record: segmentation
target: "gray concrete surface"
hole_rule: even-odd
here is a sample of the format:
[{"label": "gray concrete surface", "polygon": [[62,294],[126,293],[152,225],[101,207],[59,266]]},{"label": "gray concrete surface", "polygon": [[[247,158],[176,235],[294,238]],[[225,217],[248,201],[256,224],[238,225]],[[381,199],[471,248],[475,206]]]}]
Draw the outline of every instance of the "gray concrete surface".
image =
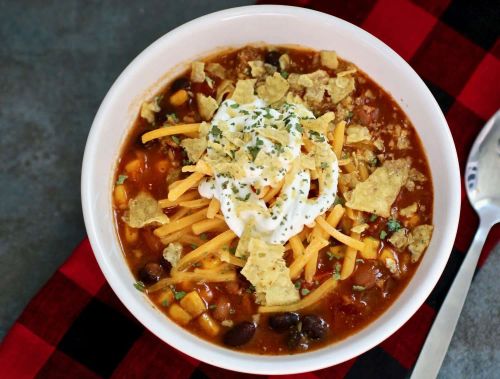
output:
[{"label": "gray concrete surface", "polygon": [[[99,103],[116,77],[141,50],[170,29],[198,16],[223,8],[251,3],[245,0],[201,1],[194,0],[181,2],[152,0],[138,2],[112,1],[16,1],[0,0],[0,280],[0,339],[4,335],[29,300],[70,253],[73,248],[85,235],[80,206],[80,166],[86,137]],[[500,267],[498,247],[475,281],[440,376],[444,378],[492,378],[498,375],[500,358],[498,325],[500,321],[497,272]]]}]

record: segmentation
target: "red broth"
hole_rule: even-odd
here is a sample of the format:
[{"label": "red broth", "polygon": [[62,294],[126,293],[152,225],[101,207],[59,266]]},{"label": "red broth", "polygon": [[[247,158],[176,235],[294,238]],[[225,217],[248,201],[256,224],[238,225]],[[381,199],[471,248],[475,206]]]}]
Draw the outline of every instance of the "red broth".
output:
[{"label": "red broth", "polygon": [[[405,230],[408,236],[415,227],[432,223],[433,191],[429,167],[419,138],[409,119],[388,93],[358,68],[353,74],[356,89],[336,105],[326,94],[323,100],[310,106],[316,117],[332,110],[335,114],[334,124],[344,120],[347,128],[354,123],[368,128],[372,138],[369,144],[344,144],[340,160],[350,159],[351,164],[341,166],[338,195],[339,202],[344,204],[346,193],[352,192],[353,180],[362,181],[388,159],[410,158],[413,171],[392,205],[391,218],[378,217],[366,212],[354,212],[366,226],[360,238],[372,237],[379,242],[374,259],[364,259],[358,252],[353,272],[347,279],[338,281],[336,288],[310,307],[286,314],[259,313],[253,286],[238,272],[235,280],[223,283],[182,282],[148,294],[156,306],[189,331],[213,343],[246,352],[271,355],[297,353],[314,349],[339,341],[363,328],[386,311],[408,284],[418,266],[418,262],[413,262],[408,247],[398,247],[390,241],[397,230]],[[163,125],[195,123],[202,121],[196,100],[197,92],[216,98],[218,87],[226,80],[233,82],[252,76],[248,61],[261,61],[278,71],[285,79],[294,74],[306,74],[321,69],[334,79],[339,73],[356,67],[340,59],[335,70],[323,66],[318,51],[280,47],[248,47],[212,56],[204,62],[221,64],[225,78],[206,72],[210,80],[194,84],[189,70],[171,82],[157,97],[160,110],[154,113],[152,122],[138,117],[124,145],[117,164],[114,203],[116,225],[125,257],[138,282],[138,289],[145,290],[156,281],[169,277],[170,264],[163,258],[164,243],[154,234],[157,224],[133,229],[123,220],[130,200],[142,192],[148,192],[156,201],[168,197],[168,184],[190,175],[181,171],[182,167],[190,164],[179,142],[185,136],[165,137],[142,144],[142,135]],[[294,282],[302,298],[307,296],[328,279],[336,275],[343,262],[346,247],[330,237],[330,245],[320,250],[314,280],[307,284],[302,277]],[[182,321],[173,309],[183,308],[183,298],[194,291],[201,297],[205,309],[203,315]],[[191,233],[182,243],[182,255],[186,254],[218,235],[221,231],[210,231],[197,236]],[[345,234],[349,234],[354,222],[346,213],[337,228]],[[387,249],[397,261],[397,269],[389,266],[383,255]],[[181,208],[177,206],[163,208],[165,214],[171,217]],[[286,69],[280,67],[280,59],[285,53],[290,57]],[[294,261],[290,249],[284,254],[288,266]],[[242,339],[244,343],[227,343],[230,338]],[[370,151],[371,160],[363,160],[366,150]],[[365,169],[355,166],[357,156]],[[214,263],[209,260],[199,263],[204,267]],[[237,237],[229,247],[234,250],[238,242]],[[374,144],[384,147],[377,150]],[[413,203],[418,206],[411,212]],[[180,99],[171,98],[175,93]],[[246,340],[245,333],[252,336]]]}]

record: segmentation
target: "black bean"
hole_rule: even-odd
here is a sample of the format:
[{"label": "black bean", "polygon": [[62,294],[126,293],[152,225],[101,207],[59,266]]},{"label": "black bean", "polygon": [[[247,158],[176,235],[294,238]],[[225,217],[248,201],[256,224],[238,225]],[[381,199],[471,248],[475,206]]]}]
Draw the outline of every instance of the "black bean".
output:
[{"label": "black bean", "polygon": [[140,268],[139,275],[140,280],[146,284],[151,284],[157,282],[163,274],[163,270],[162,266],[158,263],[154,262],[149,262],[144,265],[142,269],[141,270]]},{"label": "black bean", "polygon": [[282,54],[277,51],[268,51],[265,56],[265,63],[267,63],[279,68],[279,59],[281,55]]},{"label": "black bean", "polygon": [[291,328],[287,334],[285,340],[287,347],[291,350],[298,350],[296,349],[306,350],[308,349],[308,345],[306,340],[304,334],[297,329],[295,328]]},{"label": "black bean", "polygon": [[299,316],[297,313],[288,312],[284,313],[276,314],[270,317],[268,321],[269,325],[272,329],[276,331],[281,332],[288,330],[292,326],[298,324],[299,320]]},{"label": "black bean", "polygon": [[315,315],[307,315],[302,318],[302,332],[310,338],[315,340],[322,339],[326,335],[328,327],[327,323],[321,318]]},{"label": "black bean", "polygon": [[171,263],[168,261],[162,256],[160,259],[160,264],[164,270],[165,271],[169,273],[172,267]]},{"label": "black bean", "polygon": [[170,89],[171,93],[177,92],[178,90],[183,89],[189,89],[191,85],[191,83],[189,79],[184,77],[180,77],[173,82]]},{"label": "black bean", "polygon": [[243,345],[251,340],[255,333],[256,327],[254,323],[248,322],[243,322],[236,325],[231,329],[224,335],[223,340],[224,344],[230,346],[234,346],[234,347]]}]

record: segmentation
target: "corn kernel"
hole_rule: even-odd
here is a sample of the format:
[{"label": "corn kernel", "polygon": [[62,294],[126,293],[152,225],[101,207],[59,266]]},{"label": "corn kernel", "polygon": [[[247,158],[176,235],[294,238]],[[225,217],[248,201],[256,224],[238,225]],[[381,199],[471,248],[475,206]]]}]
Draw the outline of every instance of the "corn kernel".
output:
[{"label": "corn kernel", "polygon": [[182,89],[180,89],[172,95],[170,97],[170,103],[174,106],[179,106],[185,103],[188,99],[188,94],[186,90]]},{"label": "corn kernel", "polygon": [[129,243],[134,243],[138,240],[139,234],[138,230],[136,228],[132,228],[126,224],[124,226],[124,230],[125,240]]},{"label": "corn kernel", "polygon": [[204,302],[200,296],[197,291],[191,291],[180,300],[180,304],[184,310],[186,310],[191,316],[196,317],[203,313],[207,309]]},{"label": "corn kernel", "polygon": [[221,262],[219,258],[213,255],[210,255],[201,260],[202,268],[207,269],[212,269],[216,267],[221,264]]},{"label": "corn kernel", "polygon": [[126,164],[125,167],[125,171],[130,174],[132,174],[140,169],[141,165],[141,163],[139,159],[134,159]]},{"label": "corn kernel", "polygon": [[166,307],[167,306],[168,306],[174,302],[174,295],[172,291],[168,287],[166,290],[162,291],[160,291],[158,296],[157,298],[157,302],[161,305]]},{"label": "corn kernel", "polygon": [[166,173],[168,170],[169,166],[169,162],[166,160],[161,160],[157,162],[156,161],[155,167],[158,172],[162,173]]},{"label": "corn kernel", "polygon": [[213,337],[219,334],[220,330],[220,327],[218,323],[210,317],[207,313],[203,313],[198,319],[198,322],[201,327],[208,335]]},{"label": "corn kernel", "polygon": [[379,244],[379,240],[376,239],[372,237],[367,237],[363,239],[363,243],[365,244],[365,250],[360,252],[361,257],[365,259],[376,259],[378,254]]},{"label": "corn kernel", "polygon": [[180,306],[176,303],[174,303],[169,307],[168,311],[168,315],[176,322],[181,325],[186,325],[190,322],[192,318],[190,314],[187,312]]},{"label": "corn kernel", "polygon": [[122,184],[115,186],[114,193],[115,204],[121,209],[126,209],[128,205],[128,197],[125,186]]}]

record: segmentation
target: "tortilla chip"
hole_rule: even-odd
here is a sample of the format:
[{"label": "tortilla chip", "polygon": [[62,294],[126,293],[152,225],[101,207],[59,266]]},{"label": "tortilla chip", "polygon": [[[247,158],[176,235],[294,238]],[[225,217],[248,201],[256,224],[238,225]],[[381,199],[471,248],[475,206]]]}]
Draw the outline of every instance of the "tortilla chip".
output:
[{"label": "tortilla chip", "polygon": [[169,243],[167,247],[164,249],[162,254],[164,259],[168,261],[172,266],[172,267],[176,267],[181,257],[182,251],[183,253],[183,248],[181,244],[179,242],[175,242],[173,243]]},{"label": "tortilla chip", "polygon": [[161,109],[158,103],[158,97],[154,97],[156,98],[152,101],[143,103],[141,109],[140,116],[148,121],[149,123],[154,124],[155,122],[155,113],[159,112]]},{"label": "tortilla chip", "polygon": [[290,64],[290,58],[288,54],[282,54],[279,58],[279,64],[280,68],[282,71],[286,71],[289,68]]},{"label": "tortilla chip", "polygon": [[409,237],[409,244],[408,249],[411,254],[411,260],[413,263],[418,261],[423,253],[427,248],[430,242],[432,236],[433,230],[433,225],[419,225],[412,230]]},{"label": "tortilla chip", "polygon": [[404,217],[410,217],[417,212],[418,208],[418,207],[417,203],[416,203],[411,204],[411,205],[400,210],[400,215]]},{"label": "tortilla chip", "polygon": [[264,66],[264,62],[262,61],[249,61],[248,63],[251,69],[251,76],[255,78],[257,78],[263,76],[266,72],[266,70]]},{"label": "tortilla chip", "polygon": [[198,108],[199,113],[203,120],[208,121],[213,117],[213,115],[218,108],[218,104],[216,100],[209,96],[208,97],[200,93],[196,93],[196,97]]},{"label": "tortilla chip", "polygon": [[206,71],[215,76],[221,79],[225,79],[226,75],[226,71],[224,67],[221,64],[217,63],[208,63],[206,67]]},{"label": "tortilla chip", "polygon": [[287,146],[289,142],[290,134],[285,130],[281,130],[268,127],[266,128],[257,129],[257,132],[264,137],[265,137],[273,141],[277,142],[283,146]]},{"label": "tortilla chip", "polygon": [[321,51],[320,52],[320,59],[321,65],[330,69],[337,69],[338,65],[338,60],[337,55],[335,51],[331,51],[323,50]]},{"label": "tortilla chip", "polygon": [[235,89],[235,88],[232,81],[228,80],[223,80],[219,85],[217,88],[216,96],[216,100],[219,105],[223,101],[226,96],[229,97],[231,96]]},{"label": "tortilla chip", "polygon": [[349,207],[358,210],[369,212],[384,217],[389,217],[391,208],[402,187],[408,178],[410,164],[407,159],[399,159],[397,160],[385,161],[382,167],[377,168],[364,182],[359,182],[352,192],[350,200],[345,204]]},{"label": "tortilla chip", "polygon": [[333,121],[336,115],[332,112],[327,112],[320,117],[313,119],[307,119],[301,120],[301,123],[304,128],[323,134],[327,133],[329,123]]},{"label": "tortilla chip", "polygon": [[326,89],[329,94],[331,98],[333,103],[337,104],[338,103],[349,95],[355,88],[355,79],[351,76],[336,76],[338,77],[329,79]]},{"label": "tortilla chip", "polygon": [[299,77],[299,84],[304,85],[302,86],[306,87],[306,92],[304,96],[304,100],[309,103],[320,103],[323,99],[326,88],[329,78],[328,74],[323,70],[318,70],[308,74],[304,74]]},{"label": "tortilla chip", "polygon": [[254,86],[257,79],[248,79],[244,80],[237,80],[236,87],[231,97],[232,100],[239,104],[246,104],[254,102],[256,100],[256,96],[254,94]]},{"label": "tortilla chip", "polygon": [[296,302],[300,299],[299,293],[290,279],[290,273],[283,256],[285,249],[282,245],[274,245],[268,244],[258,239],[251,238],[248,245],[249,255],[246,263],[241,272],[250,282],[255,287],[258,301],[262,304],[268,306],[290,304]]},{"label": "tortilla chip", "polygon": [[162,225],[168,223],[169,219],[163,212],[157,201],[149,193],[141,192],[133,199],[129,200],[129,210],[123,215],[123,221],[133,228],[140,228],[150,224]]},{"label": "tortilla chip", "polygon": [[371,140],[371,136],[370,132],[368,128],[360,125],[354,124],[353,124],[346,129],[346,144],[352,144],[356,143],[369,141]]},{"label": "tortilla chip", "polygon": [[186,152],[188,156],[188,158],[191,162],[195,163],[199,160],[206,150],[207,146],[207,142],[206,138],[185,138],[180,143]]},{"label": "tortilla chip", "polygon": [[404,249],[408,246],[409,242],[408,234],[408,230],[404,228],[401,228],[392,234],[390,238],[388,240],[391,244],[399,250],[403,250]]},{"label": "tortilla chip", "polygon": [[288,91],[289,85],[286,79],[285,79],[278,73],[274,73],[273,76],[266,77],[265,84],[258,87],[257,90],[258,96],[267,102],[271,104],[276,102],[282,99]]},{"label": "tortilla chip", "polygon": [[204,71],[205,63],[196,61],[192,63],[191,76],[191,81],[195,83],[203,83],[205,80],[206,76]]}]

